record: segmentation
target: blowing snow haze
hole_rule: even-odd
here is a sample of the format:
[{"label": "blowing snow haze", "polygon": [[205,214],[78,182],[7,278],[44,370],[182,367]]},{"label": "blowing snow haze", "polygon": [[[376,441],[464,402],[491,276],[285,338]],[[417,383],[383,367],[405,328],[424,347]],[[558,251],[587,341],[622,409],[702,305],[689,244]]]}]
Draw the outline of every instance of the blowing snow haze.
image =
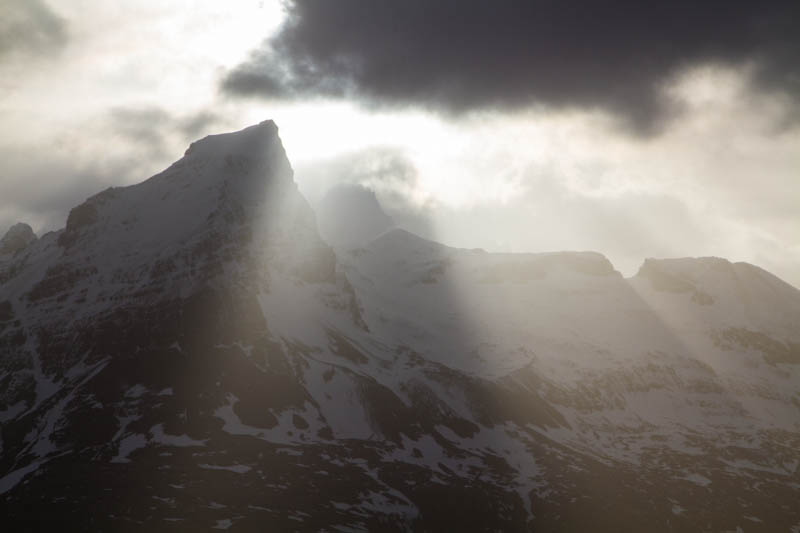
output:
[{"label": "blowing snow haze", "polygon": [[6,0],[0,4],[0,331],[0,511],[8,530],[456,531],[792,531],[800,527],[800,290],[800,89],[798,3],[499,2],[235,1],[224,3],[145,0],[119,5],[73,0]]}]

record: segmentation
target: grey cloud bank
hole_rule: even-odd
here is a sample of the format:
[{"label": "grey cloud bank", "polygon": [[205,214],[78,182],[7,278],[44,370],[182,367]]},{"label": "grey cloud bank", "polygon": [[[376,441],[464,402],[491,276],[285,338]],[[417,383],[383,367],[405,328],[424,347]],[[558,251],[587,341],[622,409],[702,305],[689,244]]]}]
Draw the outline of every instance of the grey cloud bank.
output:
[{"label": "grey cloud bank", "polygon": [[0,7],[0,57],[14,53],[44,53],[57,52],[68,40],[67,23],[43,2],[39,0],[4,0]]}]

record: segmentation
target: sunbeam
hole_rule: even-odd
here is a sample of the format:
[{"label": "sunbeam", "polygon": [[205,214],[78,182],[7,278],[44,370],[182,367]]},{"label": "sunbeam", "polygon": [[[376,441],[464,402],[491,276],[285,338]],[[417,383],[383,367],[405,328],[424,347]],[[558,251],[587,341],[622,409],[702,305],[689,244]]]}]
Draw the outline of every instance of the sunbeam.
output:
[{"label": "sunbeam", "polygon": [[548,1],[282,0],[93,2],[89,0],[2,0],[0,7],[0,449],[0,509],[4,530],[153,531],[800,531],[800,455],[800,90],[797,1],[672,3]]}]

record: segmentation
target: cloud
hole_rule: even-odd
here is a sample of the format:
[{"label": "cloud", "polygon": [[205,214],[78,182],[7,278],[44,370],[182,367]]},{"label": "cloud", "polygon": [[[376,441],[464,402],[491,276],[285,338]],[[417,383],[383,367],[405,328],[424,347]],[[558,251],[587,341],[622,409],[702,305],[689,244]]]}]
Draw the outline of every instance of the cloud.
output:
[{"label": "cloud", "polygon": [[109,113],[109,120],[111,129],[114,133],[142,146],[154,154],[160,154],[166,149],[167,143],[166,138],[167,128],[174,119],[162,108],[146,106],[139,108],[120,107],[111,109]]},{"label": "cloud", "polygon": [[[491,251],[538,252],[562,250],[594,250],[605,254],[626,276],[634,273],[646,257],[717,256],[759,264],[797,286],[800,258],[797,203],[800,192],[797,181],[799,129],[789,130],[778,136],[763,134],[770,116],[783,111],[769,102],[743,99],[736,85],[727,88],[721,73],[705,73],[713,77],[693,79],[692,91],[700,82],[708,84],[691,104],[690,115],[654,141],[642,143],[603,131],[576,116],[573,122],[562,124],[564,116],[535,121],[524,116],[496,118],[479,131],[459,136],[464,123],[450,123],[441,138],[453,137],[455,148],[432,137],[401,147],[378,145],[332,157],[302,161],[295,167],[298,184],[313,206],[336,183],[357,184],[371,189],[398,226],[430,239],[465,248],[481,247]],[[454,201],[435,187],[441,177],[448,177],[448,187],[468,191],[469,202]],[[512,194],[504,195],[493,192],[502,183],[513,184]],[[434,147],[431,153],[418,151],[420,142]],[[714,94],[714,102],[706,102],[704,94]],[[451,159],[438,160],[450,151]]]},{"label": "cloud", "polygon": [[179,119],[178,127],[185,138],[194,140],[215,132],[215,128],[225,122],[223,118],[215,113],[207,111],[201,111],[184,116]]},{"label": "cloud", "polygon": [[385,208],[387,203],[391,206],[393,199],[404,204],[414,196],[417,186],[418,175],[415,166],[402,150],[389,146],[371,146],[363,149],[341,154],[334,157],[318,159],[299,164],[295,174],[302,191],[312,203],[316,203],[333,187],[340,184],[359,185],[373,191],[380,196],[381,203]]},{"label": "cloud", "polygon": [[67,43],[68,37],[65,21],[51,10],[47,4],[40,0],[4,0],[0,7],[0,58],[9,54],[22,52],[40,54],[58,51]]},{"label": "cloud", "polygon": [[701,218],[681,199],[671,195],[652,192],[624,192],[611,196],[599,197],[573,189],[560,176],[545,168],[531,167],[525,171],[523,192],[505,204],[491,203],[463,208],[429,204],[416,212],[419,219],[426,219],[433,233],[425,236],[451,245],[469,248],[478,247],[497,252],[543,252],[569,250],[590,250],[606,254],[618,270],[628,275],[634,272],[646,257],[668,257],[711,254],[712,237],[717,235],[717,229]]},{"label": "cloud", "polygon": [[110,186],[119,184],[114,182],[127,174],[132,166],[122,159],[87,163],[69,156],[68,150],[52,149],[45,145],[16,147],[3,144],[0,148],[0,158],[4,161],[3,178],[0,182],[0,233],[4,233],[6,229],[17,222],[27,222],[38,232],[55,229],[64,225],[68,211],[88,197]]},{"label": "cloud", "polygon": [[157,106],[145,105],[141,106],[111,108],[106,118],[107,127],[112,134],[138,147],[147,155],[154,158],[162,158],[175,153],[174,150],[184,144],[214,132],[225,123],[223,118],[211,112],[203,111],[185,114],[177,114],[171,113]]},{"label": "cloud", "polygon": [[326,196],[333,191],[340,190],[354,191],[362,190],[374,194],[382,209],[400,227],[424,237],[434,238],[432,213],[438,204],[420,190],[419,175],[416,166],[402,150],[389,146],[373,146],[364,149],[342,154],[335,157],[318,159],[301,163],[296,168],[295,177],[304,196],[318,209],[324,207]]},{"label": "cloud", "polygon": [[330,189],[322,200],[316,207],[317,222],[320,234],[329,244],[338,245],[359,245],[370,241],[385,231],[394,226],[393,220],[386,214],[373,191],[361,185],[347,184],[339,184]]},{"label": "cloud", "polygon": [[4,162],[0,184],[0,233],[18,221],[29,223],[38,232],[63,227],[68,211],[90,196],[110,186],[121,186],[143,181],[180,157],[190,142],[205,134],[216,132],[225,125],[224,119],[208,112],[190,112],[175,114],[155,106],[116,107],[97,117],[91,117],[76,123],[71,133],[60,131],[38,141],[18,142],[10,136],[0,140],[0,160]]},{"label": "cloud", "polygon": [[797,27],[800,5],[795,1],[752,2],[746,1],[671,2],[650,3],[637,1],[593,2],[530,0],[490,2],[479,0],[376,2],[369,0],[292,0],[287,3],[287,17],[281,29],[222,80],[221,89],[231,95],[289,99],[316,96],[357,98],[368,105],[417,106],[456,115],[477,110],[512,110],[530,107],[602,109],[620,117],[626,125],[641,134],[657,133],[681,107],[663,88],[685,68],[699,64],[749,65],[756,87],[794,96],[800,95],[800,32]]}]

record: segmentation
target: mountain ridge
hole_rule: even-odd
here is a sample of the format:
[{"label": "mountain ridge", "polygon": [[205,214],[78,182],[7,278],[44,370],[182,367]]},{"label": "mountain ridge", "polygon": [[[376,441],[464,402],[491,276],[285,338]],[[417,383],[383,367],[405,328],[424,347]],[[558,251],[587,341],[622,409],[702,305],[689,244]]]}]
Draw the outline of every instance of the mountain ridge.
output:
[{"label": "mountain ridge", "polygon": [[499,254],[449,247],[394,228],[360,246],[331,247],[321,238],[313,210],[298,191],[274,123],[267,121],[239,132],[208,137],[192,144],[182,159],[141,184],[103,191],[73,209],[64,229],[32,241],[0,259],[0,505],[9,525],[21,528],[35,519],[76,529],[193,529],[223,526],[238,530],[578,530],[788,529],[800,521],[795,502],[799,462],[793,450],[800,448],[800,298],[798,291],[757,267],[713,259],[647,260],[638,275],[626,279],[598,252]]}]

